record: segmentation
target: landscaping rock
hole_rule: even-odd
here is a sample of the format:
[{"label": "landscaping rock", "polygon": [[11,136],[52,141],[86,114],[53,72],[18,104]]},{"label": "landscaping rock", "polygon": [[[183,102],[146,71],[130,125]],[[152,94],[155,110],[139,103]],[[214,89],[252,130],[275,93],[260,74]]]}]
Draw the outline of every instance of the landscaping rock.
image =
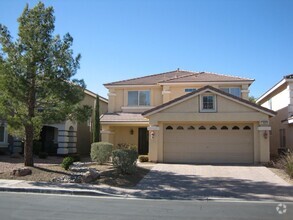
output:
[{"label": "landscaping rock", "polygon": [[100,178],[100,173],[94,169],[88,169],[90,170],[86,172],[82,177],[82,182],[87,183],[93,182]]},{"label": "landscaping rock", "polygon": [[11,175],[16,176],[23,176],[30,175],[32,174],[32,170],[28,168],[18,168],[20,169],[16,169],[11,172]]}]

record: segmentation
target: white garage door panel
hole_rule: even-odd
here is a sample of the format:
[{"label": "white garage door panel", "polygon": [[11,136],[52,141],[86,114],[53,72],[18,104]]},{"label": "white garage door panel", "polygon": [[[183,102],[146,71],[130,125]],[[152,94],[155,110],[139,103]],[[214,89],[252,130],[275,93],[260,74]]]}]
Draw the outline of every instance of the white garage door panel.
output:
[{"label": "white garage door panel", "polygon": [[[220,130],[221,126],[217,126],[218,130],[202,130],[198,130],[198,126],[193,130],[187,130],[188,126],[184,126],[184,130],[176,130],[177,125],[170,125],[175,129],[173,130],[166,130],[166,125],[164,128],[164,162],[196,163],[253,163],[253,135],[252,130],[243,130],[244,125],[238,125],[241,130],[233,130],[231,125],[228,130]],[[211,126],[206,126],[207,129]],[[251,129],[252,125],[250,125]]]}]

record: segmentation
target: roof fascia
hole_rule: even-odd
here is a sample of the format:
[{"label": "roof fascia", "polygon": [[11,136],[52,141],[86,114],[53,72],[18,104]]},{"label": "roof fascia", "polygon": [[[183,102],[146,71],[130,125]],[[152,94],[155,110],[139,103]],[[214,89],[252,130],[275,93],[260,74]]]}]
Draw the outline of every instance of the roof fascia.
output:
[{"label": "roof fascia", "polygon": [[123,88],[128,87],[132,88],[137,87],[159,87],[159,85],[155,84],[147,84],[143,85],[139,84],[141,85],[116,85],[104,86],[107,88]]},{"label": "roof fascia", "polygon": [[260,97],[256,100],[256,103],[259,103],[269,96],[270,94],[277,90],[280,86],[284,85],[287,81],[286,79],[283,79],[280,81],[267,91]]},{"label": "roof fascia", "polygon": [[241,80],[237,81],[212,81],[214,82],[209,81],[193,82],[174,82],[170,83],[166,82],[158,83],[158,85],[170,85],[168,86],[173,85],[200,85],[208,83],[210,85],[225,85],[229,84],[233,85],[238,84],[244,84],[246,83],[250,85],[254,80],[250,81],[248,80]]}]

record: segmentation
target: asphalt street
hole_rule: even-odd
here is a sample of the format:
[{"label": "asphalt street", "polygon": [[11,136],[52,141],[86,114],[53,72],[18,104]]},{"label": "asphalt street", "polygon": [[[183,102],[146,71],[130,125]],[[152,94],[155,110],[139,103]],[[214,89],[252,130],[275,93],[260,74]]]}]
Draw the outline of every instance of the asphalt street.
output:
[{"label": "asphalt street", "polygon": [[0,220],[32,220],[36,219],[41,220],[59,220],[68,219],[72,220],[93,219],[125,219],[129,220],[134,219],[164,219],[168,220],[175,219],[223,219],[227,220],[244,219],[293,219],[293,203],[265,202],[241,201],[233,200],[206,201],[192,200],[187,201],[177,200],[162,200],[118,198],[106,197],[92,197],[63,195],[41,194],[17,193],[8,193],[4,192],[0,194]]}]

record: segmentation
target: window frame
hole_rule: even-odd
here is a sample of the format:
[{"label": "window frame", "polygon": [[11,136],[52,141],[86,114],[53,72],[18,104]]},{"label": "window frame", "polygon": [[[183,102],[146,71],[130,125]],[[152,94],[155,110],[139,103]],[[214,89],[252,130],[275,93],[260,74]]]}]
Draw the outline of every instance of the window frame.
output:
[{"label": "window frame", "polygon": [[[239,87],[223,87],[219,89],[221,89],[221,90],[227,93],[236,97],[242,98],[241,97],[241,88]],[[231,92],[232,89],[239,89],[239,96],[237,96],[232,93]],[[228,92],[224,90],[227,90],[228,88]]]},{"label": "window frame", "polygon": [[186,88],[185,87],[184,92],[187,93],[193,92],[197,90],[196,88]]},{"label": "window frame", "polygon": [[286,131],[283,127],[282,129],[279,129],[279,133],[280,143],[280,148],[286,148]]},{"label": "window frame", "polygon": [[[200,96],[200,112],[207,113],[205,112],[210,113],[217,112],[217,96],[214,94],[203,94],[201,95]],[[205,109],[204,106],[204,100],[203,102],[204,97],[206,97],[209,96],[213,97],[213,109]]]},{"label": "window frame", "polygon": [[[131,91],[127,91],[127,106],[130,107],[142,107],[151,106],[151,91],[149,90],[129,90]],[[129,93],[131,92],[137,92],[137,105],[130,105],[129,102]],[[141,105],[140,102],[140,93],[142,92],[147,92],[148,94],[148,96],[147,96],[149,100],[146,101],[148,101],[148,105]]]}]

